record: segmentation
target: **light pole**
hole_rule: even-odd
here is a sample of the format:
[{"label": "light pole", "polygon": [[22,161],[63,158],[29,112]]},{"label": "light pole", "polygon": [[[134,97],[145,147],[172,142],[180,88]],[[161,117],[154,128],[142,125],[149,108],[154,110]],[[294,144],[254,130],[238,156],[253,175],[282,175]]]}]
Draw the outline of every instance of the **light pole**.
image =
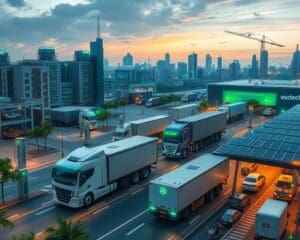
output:
[{"label": "light pole", "polygon": [[249,106],[248,110],[249,112],[249,124],[248,128],[252,128],[253,114],[253,106]]},{"label": "light pole", "polygon": [[64,133],[65,132],[61,131],[61,156],[63,159],[64,155]]}]

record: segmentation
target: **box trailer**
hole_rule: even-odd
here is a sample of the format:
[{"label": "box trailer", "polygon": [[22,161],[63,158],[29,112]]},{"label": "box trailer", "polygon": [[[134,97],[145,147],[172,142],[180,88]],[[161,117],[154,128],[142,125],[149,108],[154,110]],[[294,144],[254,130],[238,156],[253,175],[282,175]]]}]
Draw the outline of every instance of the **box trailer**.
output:
[{"label": "box trailer", "polygon": [[222,190],[223,183],[225,183],[229,175],[229,161],[227,157],[219,156],[211,154],[207,154],[199,157],[166,174],[163,175],[151,181],[149,187],[149,211],[153,214],[159,217],[171,220],[178,220],[187,217],[191,211],[194,211],[206,201],[210,201],[219,195]]},{"label": "box trailer", "polygon": [[57,162],[53,169],[52,175],[53,193],[53,198],[55,202],[71,207],[76,208],[89,205],[95,200],[115,190],[120,187],[124,187],[130,183],[136,183],[142,178],[147,178],[151,170],[151,165],[157,163],[157,139],[143,136],[135,136],[126,139],[92,148],[82,147],[75,150],[65,157]]},{"label": "box trailer", "polygon": [[62,107],[51,109],[51,120],[54,126],[69,126],[76,125],[78,122],[79,112],[87,107],[73,106],[65,106],[67,107]]},{"label": "box trailer", "polygon": [[185,104],[187,105],[178,106],[169,108],[168,113],[169,111],[170,120],[175,121],[182,118],[188,117],[194,115],[198,113],[198,108],[199,104]]},{"label": "box trailer", "polygon": [[237,102],[235,103],[227,104],[219,106],[218,109],[220,111],[226,112],[227,114],[227,121],[229,122],[241,119],[243,117],[247,110],[247,103],[245,102]]}]

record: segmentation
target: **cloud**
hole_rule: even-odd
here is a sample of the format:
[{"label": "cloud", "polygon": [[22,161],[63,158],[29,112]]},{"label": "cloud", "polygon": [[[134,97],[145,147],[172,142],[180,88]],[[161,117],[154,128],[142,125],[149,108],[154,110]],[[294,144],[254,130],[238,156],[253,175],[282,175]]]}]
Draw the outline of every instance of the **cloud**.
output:
[{"label": "cloud", "polygon": [[22,7],[26,6],[26,4],[24,0],[6,0],[8,4],[9,5],[13,7],[19,8]]}]

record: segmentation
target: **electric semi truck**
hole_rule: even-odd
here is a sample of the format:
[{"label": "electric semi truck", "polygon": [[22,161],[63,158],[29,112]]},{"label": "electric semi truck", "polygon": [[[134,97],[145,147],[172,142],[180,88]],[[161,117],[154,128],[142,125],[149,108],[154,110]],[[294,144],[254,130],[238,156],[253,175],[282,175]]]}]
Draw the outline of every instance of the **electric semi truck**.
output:
[{"label": "electric semi truck", "polygon": [[151,170],[151,165],[157,163],[157,139],[155,138],[140,136],[136,136],[126,139],[100,146],[90,148],[86,147],[82,147],[75,150],[67,156],[56,163],[52,172],[53,198],[55,202],[64,205],[74,208],[78,208],[82,206],[88,206],[95,200],[113,191],[130,183],[137,183],[140,179],[147,178]]},{"label": "electric semi truck", "polygon": [[163,155],[170,158],[185,158],[190,151],[199,151],[204,145],[204,144],[214,140],[216,141],[221,138],[222,131],[224,131],[226,126],[226,113],[221,111],[212,111],[177,120],[169,125],[165,130],[163,134],[163,138],[162,151]]}]

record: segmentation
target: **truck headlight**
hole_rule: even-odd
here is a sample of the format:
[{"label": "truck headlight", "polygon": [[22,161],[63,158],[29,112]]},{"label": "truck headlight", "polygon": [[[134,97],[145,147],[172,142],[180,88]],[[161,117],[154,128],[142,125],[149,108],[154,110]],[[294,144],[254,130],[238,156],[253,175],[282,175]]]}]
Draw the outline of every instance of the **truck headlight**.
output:
[{"label": "truck headlight", "polygon": [[176,156],[180,156],[181,154],[180,153],[176,153]]},{"label": "truck headlight", "polygon": [[77,198],[79,197],[79,193],[78,190],[76,190],[72,192],[72,197]]},{"label": "truck headlight", "polygon": [[292,194],[287,195],[291,198],[292,196]]},{"label": "truck headlight", "polygon": [[273,195],[276,196],[277,196],[277,192],[274,192]]}]

